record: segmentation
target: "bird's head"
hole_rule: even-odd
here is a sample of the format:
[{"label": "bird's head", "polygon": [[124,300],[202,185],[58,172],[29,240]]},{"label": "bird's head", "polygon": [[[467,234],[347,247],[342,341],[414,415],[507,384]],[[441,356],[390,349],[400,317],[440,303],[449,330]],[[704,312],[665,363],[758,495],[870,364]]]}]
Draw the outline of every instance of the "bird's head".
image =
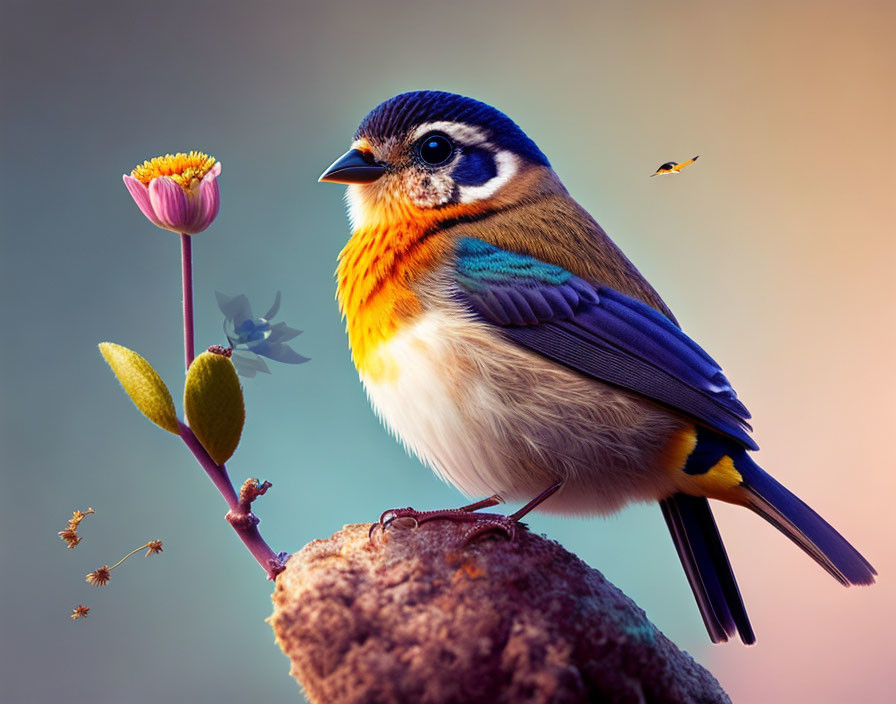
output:
[{"label": "bird's head", "polygon": [[524,175],[537,169],[549,171],[549,162],[532,140],[507,116],[487,104],[455,94],[435,91],[417,91],[397,95],[374,108],[363,120],[357,130],[350,150],[331,165],[319,179],[323,182],[349,184],[347,198],[354,227],[373,225],[371,219],[408,220],[418,217],[438,219],[438,213],[448,217],[485,209],[498,198],[506,202]]}]

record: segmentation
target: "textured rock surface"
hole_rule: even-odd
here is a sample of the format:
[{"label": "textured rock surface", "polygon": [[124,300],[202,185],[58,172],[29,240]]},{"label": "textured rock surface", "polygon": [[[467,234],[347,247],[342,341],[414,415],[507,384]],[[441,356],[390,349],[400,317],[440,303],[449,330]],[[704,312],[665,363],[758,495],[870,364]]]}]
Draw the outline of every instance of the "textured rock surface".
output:
[{"label": "textured rock surface", "polygon": [[599,574],[557,544],[521,530],[515,541],[485,536],[466,549],[458,546],[465,526],[437,520],[416,528],[394,525],[368,541],[369,524],[348,526],[327,540],[312,542],[288,561],[286,571],[277,578],[271,622],[279,645],[292,662],[291,671],[313,703],[329,704],[389,702],[421,704],[452,702],[603,702],[710,703],[731,702],[714,678],[654,627],[639,608]]}]

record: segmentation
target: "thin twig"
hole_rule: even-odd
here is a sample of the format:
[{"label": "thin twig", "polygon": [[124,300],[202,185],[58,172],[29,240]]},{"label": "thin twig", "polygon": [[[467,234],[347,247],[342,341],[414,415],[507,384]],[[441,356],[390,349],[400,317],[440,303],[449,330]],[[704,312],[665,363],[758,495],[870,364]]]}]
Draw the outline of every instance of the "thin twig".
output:
[{"label": "thin twig", "polygon": [[[268,482],[258,485],[256,480],[247,480],[241,491],[242,501],[237,495],[230,480],[225,466],[216,464],[211,458],[188,426],[179,422],[180,436],[224,498],[229,508],[226,518],[255,559],[267,573],[269,579],[273,580],[284,568],[284,555],[273,552],[261,535],[257,527],[259,520],[251,511],[251,504],[256,496],[262,494],[272,485]],[[246,486],[250,481],[255,483],[255,494],[250,497],[251,491],[245,492]]]},{"label": "thin twig", "polygon": [[133,550],[120,559],[120,560],[113,565],[108,568],[110,571],[114,569],[120,565],[131,556],[140,551],[145,549],[149,547],[149,542]]}]

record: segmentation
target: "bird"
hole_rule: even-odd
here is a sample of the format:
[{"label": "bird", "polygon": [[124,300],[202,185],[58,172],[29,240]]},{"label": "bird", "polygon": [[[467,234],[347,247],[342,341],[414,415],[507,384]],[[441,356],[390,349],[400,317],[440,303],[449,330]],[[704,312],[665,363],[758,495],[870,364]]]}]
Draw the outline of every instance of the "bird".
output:
[{"label": "bird", "polygon": [[[318,180],[345,185],[351,234],[337,261],[337,300],[345,322],[352,359],[375,412],[407,449],[465,495],[489,497],[463,508],[424,512],[399,508],[388,515],[471,521],[471,537],[496,528],[512,535],[514,524],[531,510],[568,515],[607,515],[635,502],[658,502],[711,640],[719,643],[738,636],[747,645],[756,639],[708,500],[744,506],[770,522],[843,585],[873,583],[877,571],[844,537],[754,461],[749,413],[716,361],[684,332],[660,296],[587,211],[572,198],[538,145],[507,115],[483,102],[451,93],[430,90],[401,93],[378,105],[362,119],[349,148]],[[512,516],[473,513],[502,501],[529,501]]]},{"label": "bird", "polygon": [[651,174],[651,176],[662,175],[674,175],[679,174],[682,169],[695,162],[699,158],[699,154],[691,159],[683,163],[671,162],[666,162],[659,167],[655,173]]}]

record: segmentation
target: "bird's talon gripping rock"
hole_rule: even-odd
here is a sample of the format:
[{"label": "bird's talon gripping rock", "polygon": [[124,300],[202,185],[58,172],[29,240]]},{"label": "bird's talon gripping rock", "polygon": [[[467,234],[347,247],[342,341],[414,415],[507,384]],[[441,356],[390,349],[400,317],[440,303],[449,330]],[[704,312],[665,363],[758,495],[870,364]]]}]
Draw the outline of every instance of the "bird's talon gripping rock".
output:
[{"label": "bird's talon gripping rock", "polygon": [[469,523],[474,525],[465,533],[461,543],[465,548],[477,538],[487,533],[502,533],[510,540],[514,540],[516,536],[516,527],[522,525],[516,518],[499,514],[485,513],[475,513],[467,508],[421,511],[409,507],[388,510],[381,515],[380,520],[372,525],[369,530],[369,538],[372,539],[377,526],[384,533],[394,522],[408,519],[412,524],[408,527],[413,530],[425,523],[435,520],[446,520],[458,523]]},{"label": "bird's talon gripping rock", "polygon": [[488,519],[470,529],[465,533],[461,542],[463,547],[467,547],[477,538],[490,533],[503,533],[508,540],[513,541],[516,536],[516,529],[517,523],[507,518],[502,520]]},{"label": "bird's talon gripping rock", "polygon": [[379,518],[378,523],[381,528],[384,528],[396,518],[406,515],[414,515],[417,513],[412,507],[407,507],[403,508],[395,508],[384,511]]}]

